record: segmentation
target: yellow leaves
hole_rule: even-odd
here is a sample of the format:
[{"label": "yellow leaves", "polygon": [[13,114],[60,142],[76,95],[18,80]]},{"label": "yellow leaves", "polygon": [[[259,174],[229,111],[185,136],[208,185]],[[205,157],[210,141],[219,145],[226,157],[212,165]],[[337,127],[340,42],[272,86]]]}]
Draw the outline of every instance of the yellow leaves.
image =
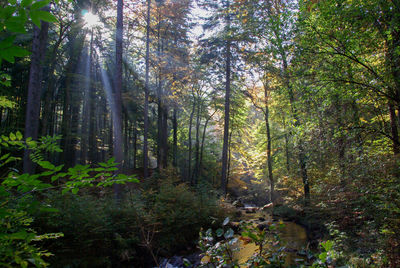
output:
[{"label": "yellow leaves", "polygon": [[210,256],[206,255],[201,259],[201,264],[208,264],[210,262],[211,258]]}]

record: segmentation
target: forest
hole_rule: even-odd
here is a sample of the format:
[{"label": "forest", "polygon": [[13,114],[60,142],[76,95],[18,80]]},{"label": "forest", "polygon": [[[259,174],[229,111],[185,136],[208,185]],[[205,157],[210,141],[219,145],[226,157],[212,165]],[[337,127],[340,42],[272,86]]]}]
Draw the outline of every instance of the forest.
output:
[{"label": "forest", "polygon": [[319,267],[400,267],[400,0],[18,0],[1,0],[0,8],[0,267],[7,267]]}]

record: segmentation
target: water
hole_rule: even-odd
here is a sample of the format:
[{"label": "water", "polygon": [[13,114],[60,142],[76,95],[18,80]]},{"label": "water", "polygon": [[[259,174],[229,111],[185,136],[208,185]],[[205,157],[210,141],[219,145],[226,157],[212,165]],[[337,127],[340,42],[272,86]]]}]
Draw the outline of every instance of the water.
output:
[{"label": "water", "polygon": [[[283,245],[285,245],[287,250],[285,262],[285,266],[295,264],[295,259],[300,259],[301,257],[297,255],[297,252],[302,249],[307,247],[308,240],[306,230],[301,226],[295,223],[291,222],[283,222],[284,226],[280,231],[279,234]],[[241,264],[245,263],[246,261],[258,251],[258,247],[253,243],[244,244],[240,239],[236,247],[240,250],[234,252],[234,258]],[[246,213],[244,212],[250,208],[246,207],[242,214],[241,219],[242,220],[254,222],[254,224],[259,224],[265,222],[272,222],[272,216],[266,212],[262,211],[257,211],[254,213]]]}]

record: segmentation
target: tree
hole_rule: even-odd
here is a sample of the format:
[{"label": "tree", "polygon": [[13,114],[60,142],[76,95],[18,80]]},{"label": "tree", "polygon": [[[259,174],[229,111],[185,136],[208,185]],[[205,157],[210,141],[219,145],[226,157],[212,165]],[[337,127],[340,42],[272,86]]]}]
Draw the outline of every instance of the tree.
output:
[{"label": "tree", "polygon": [[[113,154],[116,162],[119,164],[117,173],[120,173],[122,168],[123,162],[123,154],[122,125],[122,101],[121,97],[122,83],[122,60],[123,24],[123,0],[118,0],[117,5],[117,18],[115,40],[116,51],[115,54],[115,62],[116,62],[113,100],[113,104],[111,107],[113,126]],[[122,198],[121,186],[115,183],[114,189],[117,201]]]},{"label": "tree", "polygon": [[[31,62],[29,79],[28,92],[25,126],[25,138],[31,138],[35,141],[38,137],[40,110],[40,101],[42,85],[42,65],[44,58],[46,49],[48,30],[49,26],[48,22],[43,22],[42,20],[40,28],[34,24],[34,30],[32,46]],[[30,151],[25,149],[23,168],[24,172],[32,174],[34,171],[34,165],[30,158]]]},{"label": "tree", "polygon": [[148,130],[149,126],[148,119],[149,94],[149,82],[150,54],[149,56],[150,50],[150,16],[151,4],[151,0],[147,0],[147,5],[146,28],[146,48],[145,69],[146,67],[145,74],[145,84],[144,91],[145,89],[144,112],[144,123],[143,146],[143,162],[144,178],[147,178],[149,174],[148,171]]}]

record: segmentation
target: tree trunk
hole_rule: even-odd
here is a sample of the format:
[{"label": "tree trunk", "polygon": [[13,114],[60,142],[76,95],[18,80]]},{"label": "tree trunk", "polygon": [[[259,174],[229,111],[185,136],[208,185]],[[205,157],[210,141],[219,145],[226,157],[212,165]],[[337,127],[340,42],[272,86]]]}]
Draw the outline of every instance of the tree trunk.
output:
[{"label": "tree trunk", "polygon": [[176,169],[177,165],[177,130],[177,108],[175,107],[173,111],[173,165]]},{"label": "tree trunk", "polygon": [[200,175],[202,170],[203,154],[204,150],[205,136],[208,123],[211,118],[212,118],[216,111],[214,111],[213,114],[208,117],[205,122],[203,130],[202,137],[200,153],[199,170]]},{"label": "tree trunk", "polygon": [[289,145],[289,136],[287,130],[285,118],[283,117],[284,134],[285,146],[286,165],[287,172],[289,175],[290,171],[290,162]]},{"label": "tree trunk", "polygon": [[168,167],[168,106],[164,104],[163,105],[162,113],[163,117],[162,122],[161,141],[162,141],[161,146],[162,144],[161,166],[163,169]]},{"label": "tree trunk", "polygon": [[192,185],[193,183],[193,181],[191,179],[192,178],[191,173],[192,147],[192,126],[193,118],[195,111],[196,102],[193,93],[193,103],[192,110],[190,116],[189,124],[188,143],[188,170],[187,175],[188,181],[189,179]]},{"label": "tree trunk", "polygon": [[62,42],[64,38],[63,33],[63,28],[61,25],[60,33],[59,37],[52,50],[51,57],[50,55],[51,62],[48,73],[47,80],[48,78],[47,85],[45,95],[45,100],[43,104],[42,116],[41,125],[41,136],[50,135],[51,130],[49,130],[52,126],[53,113],[52,113],[55,101],[54,101],[55,77],[54,72],[56,67],[57,61],[57,51]]},{"label": "tree trunk", "polygon": [[125,109],[124,118],[124,147],[123,145],[124,151],[124,167],[127,169],[129,167],[129,163],[128,159],[129,155],[129,147],[130,142],[129,135],[129,123],[128,116],[126,111]]},{"label": "tree trunk", "polygon": [[200,99],[199,97],[198,101],[196,117],[196,128],[195,147],[195,165],[193,175],[193,183],[196,185],[198,181],[199,166],[200,148],[200,135],[199,137],[200,131],[200,110],[201,104]]},{"label": "tree trunk", "polygon": [[231,168],[231,143],[233,131],[230,131],[229,135],[228,148],[228,161],[227,170],[226,187],[228,188],[230,178]]},{"label": "tree trunk", "polygon": [[[111,105],[112,112],[113,130],[114,137],[113,144],[113,153],[115,160],[118,164],[118,169],[117,173],[120,173],[123,165],[122,130],[122,101],[121,97],[122,83],[122,53],[123,31],[123,0],[118,0],[117,5],[117,14],[116,37],[116,58],[114,94],[114,105]],[[117,184],[114,184],[114,191],[117,202],[122,199],[122,192],[121,185]]]},{"label": "tree trunk", "polygon": [[[298,156],[301,174],[303,182],[304,192],[304,202],[305,206],[308,206],[310,201],[310,191],[307,168],[307,161],[304,147],[302,138],[300,136],[298,143],[298,149],[299,151]],[[296,105],[292,85],[291,86],[287,72],[287,63],[286,56],[281,47],[281,52],[283,67],[283,72],[285,83],[287,87],[289,95],[289,102],[291,107],[291,111],[294,122],[295,127],[299,127],[301,124]]]},{"label": "tree trunk", "polygon": [[[84,99],[82,115],[81,138],[81,158],[80,160],[83,165],[85,165],[87,161],[88,150],[89,134],[90,106],[90,102],[91,102],[89,94],[90,86],[90,66],[91,62],[90,57],[90,50],[89,52],[86,60],[85,73],[83,74],[88,75],[85,77],[84,86]],[[92,33],[91,42],[92,44],[93,34],[93,30]],[[91,49],[90,47],[89,50]]]},{"label": "tree trunk", "polygon": [[100,112],[98,104],[99,100],[96,93],[97,89],[95,86],[95,82],[98,78],[97,74],[97,70],[94,70],[94,63],[95,61],[92,48],[91,46],[90,60],[91,58],[90,65],[90,92],[89,97],[90,95],[89,124],[89,138],[88,143],[89,155],[89,159],[92,164],[98,161],[98,153],[97,136],[97,132],[99,131],[97,119],[98,119]]},{"label": "tree trunk", "polygon": [[[41,93],[42,71],[42,62],[44,58],[47,40],[49,23],[45,22],[41,22],[41,29],[34,25],[34,33],[32,47],[31,63],[30,68],[26,114],[25,123],[25,138],[31,137],[34,141],[38,138],[38,134],[40,111],[40,97]],[[34,173],[34,165],[30,158],[30,150],[25,150],[24,154],[23,169],[24,173]]]},{"label": "tree trunk", "polygon": [[389,108],[390,120],[392,139],[393,147],[393,151],[394,155],[398,155],[400,152],[400,146],[398,130],[396,120],[396,116],[394,106],[393,104],[389,102],[388,106]]},{"label": "tree trunk", "polygon": [[264,82],[264,93],[265,111],[264,111],[266,127],[267,137],[267,157],[268,175],[270,186],[270,194],[269,199],[270,197],[270,202],[273,203],[275,194],[274,191],[274,183],[272,166],[271,145],[271,137],[269,119],[269,100],[268,87],[267,82]]},{"label": "tree trunk", "polygon": [[[224,123],[224,133],[223,142],[222,159],[221,182],[221,189],[224,195],[228,194],[227,193],[227,175],[228,153],[229,131],[230,105],[230,101],[231,81],[230,77],[231,73],[231,41],[229,36],[226,42],[226,69],[225,96],[225,100]],[[228,31],[229,33],[230,25],[230,16],[228,13],[226,17]],[[228,12],[229,10],[229,6],[230,2],[228,0]]]},{"label": "tree trunk", "polygon": [[[137,160],[137,129],[135,125],[131,126],[133,127],[133,133],[134,131],[133,136],[133,168],[135,171],[137,164],[136,165]],[[137,122],[136,120],[135,122]]]},{"label": "tree trunk", "polygon": [[147,0],[147,11],[146,24],[147,22],[146,29],[146,57],[145,62],[146,60],[145,66],[146,64],[145,77],[145,86],[144,115],[144,124],[143,145],[143,164],[144,178],[147,178],[149,174],[148,171],[148,119],[148,115],[149,99],[148,101],[149,95],[149,60],[150,28],[150,18],[151,0]]}]

